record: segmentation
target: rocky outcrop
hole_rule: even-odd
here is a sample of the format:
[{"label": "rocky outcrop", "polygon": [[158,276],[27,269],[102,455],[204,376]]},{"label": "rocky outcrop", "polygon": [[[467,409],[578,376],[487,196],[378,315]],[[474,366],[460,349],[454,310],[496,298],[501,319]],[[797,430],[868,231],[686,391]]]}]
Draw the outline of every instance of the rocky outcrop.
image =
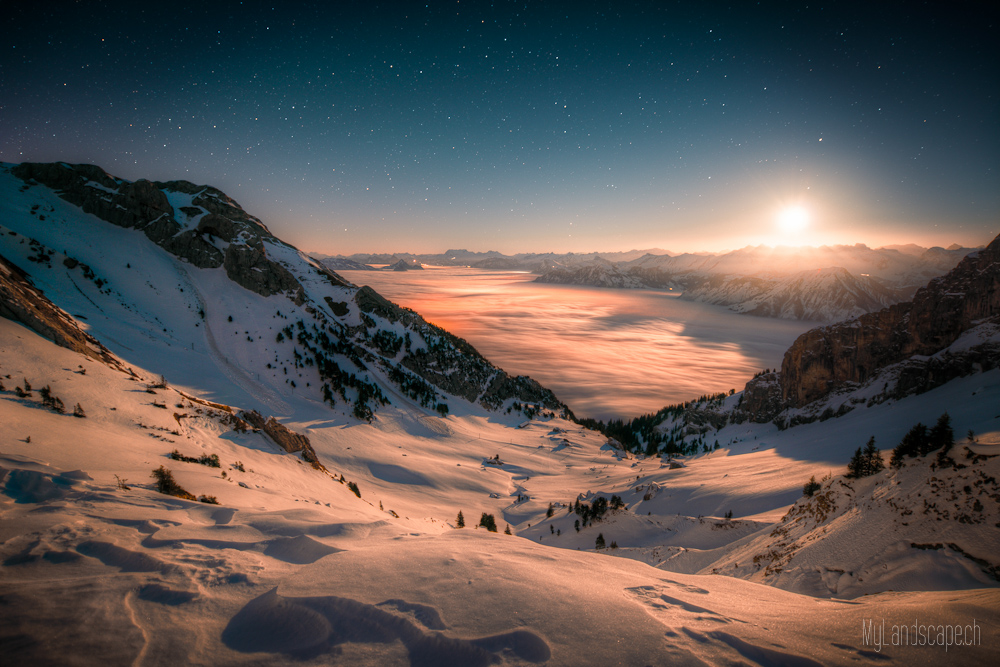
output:
[{"label": "rocky outcrop", "polygon": [[291,453],[302,452],[302,459],[310,463],[318,464],[318,458],[308,438],[304,435],[292,431],[279,422],[272,416],[266,420],[257,411],[241,411],[239,417],[255,429],[262,431],[269,436],[272,441],[286,452]]},{"label": "rocky outcrop", "polygon": [[[259,220],[248,214],[233,200],[218,189],[185,181],[154,182],[139,180],[133,183],[113,177],[94,165],[70,165],[63,163],[24,163],[14,167],[11,173],[28,183],[40,183],[53,189],[61,198],[114,225],[142,230],[156,245],[200,268],[215,268],[224,266],[230,279],[248,289],[264,296],[287,291],[293,299],[302,299],[302,286],[287,269],[267,257],[264,241],[281,244]],[[196,227],[184,230],[165,192],[176,192],[193,195],[192,206],[181,208],[182,220],[200,216]],[[215,243],[216,238],[224,244],[224,250]],[[334,283],[344,283],[335,277]]]},{"label": "rocky outcrop", "polygon": [[81,329],[74,319],[50,302],[42,292],[33,286],[24,271],[0,256],[0,316],[20,323],[58,345],[89,357],[117,370],[128,372],[127,368],[108,350],[101,343]]},{"label": "rocky outcrop", "polygon": [[277,293],[288,291],[299,293],[302,289],[300,284],[286,268],[267,258],[263,248],[255,248],[245,245],[230,244],[225,251],[224,267],[230,279],[244,287],[265,297]]},{"label": "rocky outcrop", "polygon": [[734,414],[735,421],[741,421],[748,420],[756,422],[765,422],[774,418],[784,407],[779,372],[769,371],[758,375],[748,382],[744,390],[742,399]]},{"label": "rocky outcrop", "polygon": [[853,320],[811,330],[800,336],[787,351],[783,359],[780,379],[783,403],[790,407],[801,407],[848,383],[862,383],[882,368],[917,355],[930,356],[948,347],[965,331],[975,324],[1000,318],[1000,237],[996,237],[985,249],[968,255],[955,269],[918,290],[911,302],[900,303]]}]

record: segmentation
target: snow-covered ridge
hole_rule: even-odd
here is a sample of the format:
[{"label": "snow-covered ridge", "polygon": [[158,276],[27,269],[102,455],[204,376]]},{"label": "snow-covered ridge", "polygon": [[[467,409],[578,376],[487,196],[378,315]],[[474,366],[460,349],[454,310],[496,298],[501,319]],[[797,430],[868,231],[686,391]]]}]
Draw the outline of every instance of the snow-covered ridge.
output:
[{"label": "snow-covered ridge", "polygon": [[[19,266],[54,302],[82,317],[96,336],[124,356],[142,339],[146,352],[159,359],[174,345],[185,345],[206,355],[227,381],[243,389],[228,400],[269,413],[287,413],[290,395],[302,394],[361,419],[371,419],[380,406],[393,401],[412,403],[434,414],[445,414],[462,403],[489,411],[507,411],[515,403],[537,410],[563,408],[551,393],[528,378],[512,378],[488,362],[468,344],[365,289],[358,288],[303,253],[274,237],[265,225],[216,188],[179,181],[156,183],[118,179],[91,165],[23,164],[0,169],[5,209],[3,224],[10,234],[0,239],[0,253]],[[204,382],[204,374],[193,367],[174,381]],[[85,280],[70,265],[81,264],[100,284]],[[41,248],[46,261],[31,262],[35,248]],[[169,376],[178,374],[166,362],[161,371]],[[58,250],[74,247],[73,257]]]}]

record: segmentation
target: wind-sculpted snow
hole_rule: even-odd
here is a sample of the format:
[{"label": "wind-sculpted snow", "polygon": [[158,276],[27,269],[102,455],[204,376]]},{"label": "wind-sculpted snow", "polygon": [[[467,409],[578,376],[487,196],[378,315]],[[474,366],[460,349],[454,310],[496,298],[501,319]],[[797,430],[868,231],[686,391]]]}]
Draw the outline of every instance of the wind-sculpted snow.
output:
[{"label": "wind-sculpted snow", "polygon": [[[291,425],[305,432],[327,471],[315,469],[259,432],[232,430],[233,409],[166,386],[146,389],[151,373],[136,366],[136,378],[45,340],[10,320],[0,320],[0,418],[0,485],[0,638],[5,664],[162,664],[553,665],[856,664],[889,656],[898,663],[927,661],[928,647],[873,647],[860,630],[865,620],[936,623],[981,623],[981,645],[952,647],[943,662],[989,663],[998,657],[997,588],[925,592],[917,584],[929,561],[958,573],[954,561],[988,558],[956,535],[918,542],[905,557],[889,554],[902,569],[914,567],[913,591],[861,597],[853,604],[810,597],[733,578],[667,572],[672,549],[689,559],[720,560],[773,530],[805,479],[833,464],[809,456],[853,445],[845,435],[869,430],[856,410],[824,441],[816,423],[779,432],[756,425],[722,428],[726,450],[688,459],[682,468],[624,453],[596,433],[555,417],[523,421],[519,429],[478,415],[425,417],[389,405],[377,423],[327,426],[324,419]],[[995,403],[998,387],[984,373],[955,413],[956,427],[986,430],[976,400]],[[38,396],[20,397],[10,388],[16,377],[87,407],[83,420],[42,408]],[[566,503],[578,499],[591,505],[613,493],[625,498],[620,507],[576,531]],[[163,464],[191,494],[214,496],[221,506],[158,494],[150,472]],[[928,406],[873,405],[871,423],[894,423],[901,409],[923,414]],[[221,468],[169,457],[175,451],[219,456]],[[494,515],[500,533],[472,528],[481,512]],[[429,419],[446,423],[448,428],[406,430]],[[619,548],[594,549],[597,532]],[[465,512],[467,528],[454,528],[459,509]],[[340,479],[359,485],[360,499]],[[737,512],[731,521],[720,516],[727,507]],[[935,401],[933,391],[910,400]],[[800,459],[781,455],[798,448]],[[879,441],[891,441],[887,425]]]},{"label": "wind-sculpted snow", "polygon": [[409,664],[415,667],[481,667],[497,662],[500,654],[506,654],[520,663],[543,663],[550,659],[551,652],[546,642],[533,632],[521,630],[475,639],[452,638],[385,609],[408,611],[408,603],[392,605],[388,602],[372,605],[334,596],[295,598],[284,598],[273,589],[245,605],[228,624],[222,634],[222,642],[237,651],[279,653],[299,659],[313,658],[335,651],[339,644],[392,644],[399,641],[408,652]]}]

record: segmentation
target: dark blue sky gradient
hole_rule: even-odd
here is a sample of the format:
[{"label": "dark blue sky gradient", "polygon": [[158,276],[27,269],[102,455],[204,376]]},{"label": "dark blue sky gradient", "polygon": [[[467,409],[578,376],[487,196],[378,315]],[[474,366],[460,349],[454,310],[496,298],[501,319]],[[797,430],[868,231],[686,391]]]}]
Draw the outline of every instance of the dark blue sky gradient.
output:
[{"label": "dark blue sky gradient", "polygon": [[[0,59],[0,160],[93,162],[124,178],[183,179],[220,186],[280,235],[304,249],[330,253],[396,250],[607,251],[649,246],[678,250],[716,249],[760,242],[985,243],[1000,230],[1000,52],[996,10],[983,3],[736,3],[450,2],[421,3],[156,3],[4,3],[0,15],[6,40]],[[797,202],[812,212],[811,230],[797,238],[774,234],[774,217],[783,206]]]}]

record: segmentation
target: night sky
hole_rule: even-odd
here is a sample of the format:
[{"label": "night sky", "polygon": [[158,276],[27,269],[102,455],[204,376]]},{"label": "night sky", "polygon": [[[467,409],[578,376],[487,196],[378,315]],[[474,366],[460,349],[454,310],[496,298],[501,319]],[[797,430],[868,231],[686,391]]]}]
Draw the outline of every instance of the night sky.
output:
[{"label": "night sky", "polygon": [[[1000,35],[997,11],[985,3],[737,3],[449,2],[423,3],[200,3],[4,2],[0,14],[0,160],[91,162],[127,179],[184,179],[221,187],[280,236],[305,250],[332,254],[371,251],[442,252],[448,248],[517,251],[710,250],[760,243],[981,244],[1000,232]],[[776,231],[775,218],[792,204],[809,212],[809,225],[799,233]]]}]

